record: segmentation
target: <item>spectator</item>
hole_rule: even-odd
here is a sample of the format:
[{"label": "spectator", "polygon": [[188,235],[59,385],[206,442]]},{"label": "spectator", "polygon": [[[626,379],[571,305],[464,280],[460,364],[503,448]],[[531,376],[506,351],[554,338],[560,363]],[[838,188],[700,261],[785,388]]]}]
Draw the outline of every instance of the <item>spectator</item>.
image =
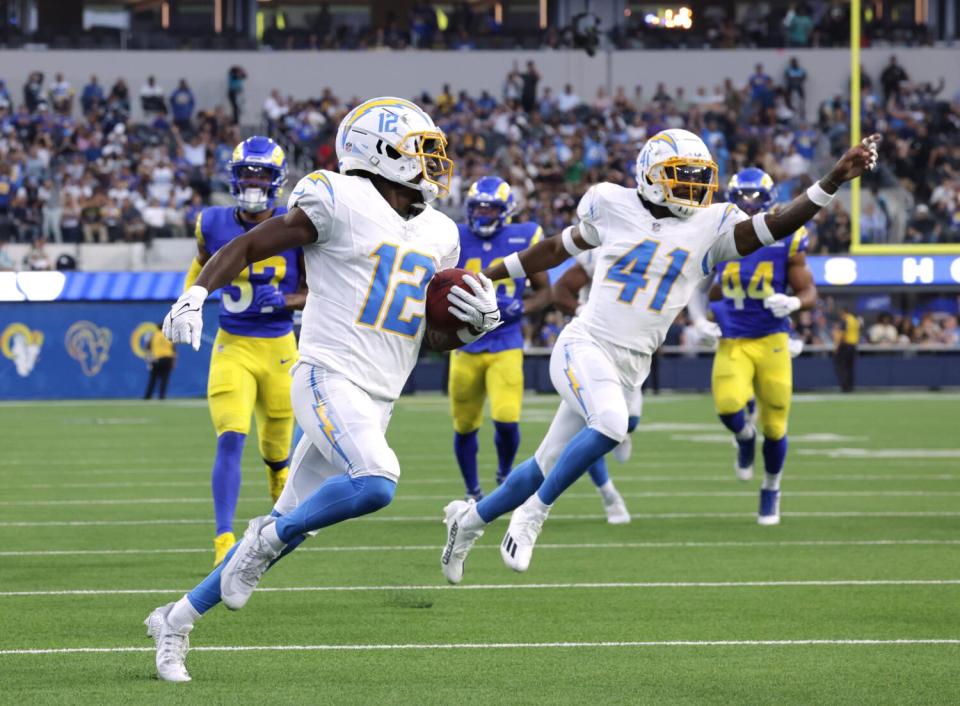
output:
[{"label": "spectator", "polygon": [[279,122],[290,111],[278,90],[273,89],[264,103],[263,110],[267,125],[267,131],[272,135],[276,133]]},{"label": "spectator", "polygon": [[46,241],[42,238],[38,238],[32,244],[23,261],[24,269],[32,271],[47,271],[52,269],[52,261],[45,249]]},{"label": "spectator", "polygon": [[79,243],[82,235],[80,218],[81,212],[77,197],[70,192],[66,192],[64,198],[63,206],[60,225],[63,241],[69,243]]},{"label": "spectator", "polygon": [[139,93],[141,103],[141,107],[146,118],[150,120],[159,116],[165,115],[167,111],[166,106],[163,89],[160,85],[156,83],[155,77],[151,75],[141,87]]},{"label": "spectator", "polygon": [[880,82],[882,87],[884,105],[888,104],[892,96],[899,93],[902,84],[909,80],[907,73],[899,64],[895,55],[891,55],[887,66],[880,75]]},{"label": "spectator", "polygon": [[943,318],[941,326],[941,342],[945,345],[951,347],[956,347],[960,346],[960,329],[958,329],[958,323],[957,316],[950,314]]},{"label": "spectator", "polygon": [[868,331],[868,339],[871,344],[880,345],[893,345],[899,343],[899,334],[896,328],[893,324],[893,320],[890,313],[884,312],[878,317],[878,321],[871,326]]},{"label": "spectator", "polygon": [[227,95],[232,111],[232,122],[235,126],[240,124],[243,101],[245,80],[247,79],[247,75],[244,69],[238,65],[234,65],[228,70],[227,83]]},{"label": "spectator", "polygon": [[788,66],[785,70],[784,74],[785,84],[785,95],[789,107],[802,117],[805,117],[806,112],[805,99],[805,85],[807,78],[807,73],[805,69],[799,65],[797,57],[791,57]]},{"label": "spectator", "polygon": [[524,111],[530,113],[535,110],[537,103],[537,86],[541,76],[533,60],[527,60],[526,71],[519,75],[522,81],[521,100],[521,105]]},{"label": "spectator", "polygon": [[98,191],[83,202],[81,212],[81,220],[84,242],[89,243],[98,242],[103,243],[108,242],[108,230],[103,218],[103,211],[106,201],[104,194]]},{"label": "spectator", "polygon": [[83,89],[80,100],[82,112],[86,115],[98,111],[104,103],[104,94],[103,89],[98,82],[97,75],[91,75],[90,81]]},{"label": "spectator", "polygon": [[915,207],[913,215],[908,223],[906,231],[906,241],[912,243],[930,243],[935,242],[939,239],[942,229],[942,224],[937,222],[927,205],[922,202]]},{"label": "spectator", "polygon": [[44,75],[40,72],[35,71],[30,73],[23,89],[24,101],[24,105],[28,113],[35,113],[44,99],[44,92],[43,87]]},{"label": "spectator", "polygon": [[165,337],[162,332],[162,322],[151,335],[150,340],[147,359],[150,372],[148,383],[144,399],[151,399],[159,381],[158,398],[165,399],[170,375],[175,366],[176,355],[174,346]]},{"label": "spectator", "polygon": [[16,268],[15,263],[5,249],[6,243],[0,239],[0,271],[14,271]]},{"label": "spectator", "polygon": [[864,205],[861,216],[860,226],[861,230],[861,242],[872,244],[885,243],[889,242],[888,233],[888,222],[885,213],[877,206],[876,202],[872,200],[868,200]]},{"label": "spectator", "polygon": [[149,242],[158,237],[166,237],[168,233],[165,228],[166,222],[166,210],[157,198],[153,197],[149,201],[147,205],[142,212],[142,219],[146,226],[145,239]]},{"label": "spectator", "polygon": [[49,90],[49,98],[53,111],[61,115],[68,116],[72,115],[74,92],[69,82],[65,80],[63,74],[58,72],[55,76],[55,79]]},{"label": "spectator", "polygon": [[170,102],[173,121],[177,128],[182,131],[186,131],[190,129],[191,121],[195,107],[195,101],[194,96],[185,79],[181,79],[177,88],[170,96]]},{"label": "spectator", "polygon": [[566,113],[575,109],[582,103],[581,99],[573,91],[572,85],[568,83],[564,88],[564,92],[557,98],[557,108],[562,113]]},{"label": "spectator", "polygon": [[810,38],[815,26],[810,9],[805,2],[801,2],[794,6],[792,4],[783,22],[786,33],[787,45],[791,47],[805,47],[811,44]]},{"label": "spectator", "polygon": [[7,89],[5,81],[0,80],[0,110],[12,112],[13,108],[13,102],[8,89]]},{"label": "spectator", "polygon": [[121,210],[121,221],[125,240],[129,242],[139,242],[145,240],[146,234],[146,226],[140,212],[129,199],[123,202]]}]

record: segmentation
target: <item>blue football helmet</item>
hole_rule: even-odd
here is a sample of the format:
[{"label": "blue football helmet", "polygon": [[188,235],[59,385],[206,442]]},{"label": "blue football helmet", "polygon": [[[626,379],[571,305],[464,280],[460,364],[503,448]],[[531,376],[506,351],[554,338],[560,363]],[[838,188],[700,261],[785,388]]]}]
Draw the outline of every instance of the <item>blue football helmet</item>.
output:
[{"label": "blue football helmet", "polygon": [[480,178],[468,190],[466,202],[466,214],[469,226],[474,233],[482,237],[491,237],[501,228],[510,221],[516,210],[517,204],[509,184],[499,177],[490,176]]},{"label": "blue football helmet", "polygon": [[252,213],[257,213],[274,208],[277,199],[281,197],[287,174],[287,161],[283,149],[270,138],[262,136],[252,136],[237,145],[227,166],[230,175],[231,193],[237,200],[239,206],[242,210]]},{"label": "blue football helmet", "polygon": [[729,180],[727,197],[729,201],[733,203],[747,214],[752,216],[764,210],[769,206],[773,199],[775,185],[773,179],[765,172],[758,168],[744,168],[737,173]]}]

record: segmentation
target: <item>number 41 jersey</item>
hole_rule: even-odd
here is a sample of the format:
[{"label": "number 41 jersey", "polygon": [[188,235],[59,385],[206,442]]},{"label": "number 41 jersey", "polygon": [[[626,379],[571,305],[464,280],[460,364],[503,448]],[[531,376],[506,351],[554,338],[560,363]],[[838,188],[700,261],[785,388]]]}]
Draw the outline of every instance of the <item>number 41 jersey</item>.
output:
[{"label": "number 41 jersey", "polygon": [[414,218],[404,219],[386,202],[369,179],[320,170],[302,178],[292,193],[287,207],[303,209],[318,233],[316,242],[303,248],[309,293],[305,307],[299,345],[300,359],[340,373],[376,398],[396,400],[416,362],[425,328],[425,290],[435,272],[455,266],[459,257],[459,236],[455,222],[427,204]]},{"label": "number 41 jersey", "polygon": [[642,203],[637,190],[602,182],[588,190],[578,206],[581,232],[589,243],[596,244],[595,273],[586,307],[567,328],[639,353],[652,354],[661,345],[671,324],[687,304],[694,290],[715,266],[723,234],[748,217],[734,205],[722,203],[699,209],[689,218],[655,218]]}]

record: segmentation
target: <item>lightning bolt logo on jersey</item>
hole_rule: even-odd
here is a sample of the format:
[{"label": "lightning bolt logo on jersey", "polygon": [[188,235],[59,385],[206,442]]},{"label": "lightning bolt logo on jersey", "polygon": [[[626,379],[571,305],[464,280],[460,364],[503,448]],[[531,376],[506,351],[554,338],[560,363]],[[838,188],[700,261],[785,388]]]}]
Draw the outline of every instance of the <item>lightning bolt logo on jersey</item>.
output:
[{"label": "lightning bolt logo on jersey", "polygon": [[[285,294],[293,293],[299,290],[299,249],[291,249],[280,255],[252,264],[236,279],[221,290],[220,311],[219,318],[221,328],[231,334],[251,337],[274,338],[286,335],[293,330],[293,313],[290,309],[271,310],[262,307],[258,301],[258,287],[275,287]],[[197,220],[196,236],[200,244],[211,257],[222,247],[254,226],[242,224],[237,215],[237,209],[233,207],[212,207],[203,210]],[[273,215],[281,215],[287,212],[286,207],[277,207]]]},{"label": "lightning bolt logo on jersey", "polygon": [[762,248],[738,261],[728,261],[717,266],[717,280],[721,286],[723,299],[712,304],[713,312],[724,338],[747,338],[754,339],[791,330],[789,317],[775,317],[764,305],[764,299],[775,293],[786,293],[788,261],[791,256],[807,250],[807,238],[805,229],[801,229],[788,238]]},{"label": "lightning bolt logo on jersey", "polygon": [[[468,224],[458,224],[461,252],[458,267],[474,272],[478,272],[502,261],[507,255],[524,249],[540,241],[543,235],[541,227],[535,222],[502,225],[491,237],[482,237],[475,234]],[[483,352],[496,352],[523,347],[522,319],[503,325],[472,343],[465,346],[460,350],[472,353]],[[500,280],[496,282],[498,299],[508,297],[512,300],[522,302],[526,288],[526,278]]]}]

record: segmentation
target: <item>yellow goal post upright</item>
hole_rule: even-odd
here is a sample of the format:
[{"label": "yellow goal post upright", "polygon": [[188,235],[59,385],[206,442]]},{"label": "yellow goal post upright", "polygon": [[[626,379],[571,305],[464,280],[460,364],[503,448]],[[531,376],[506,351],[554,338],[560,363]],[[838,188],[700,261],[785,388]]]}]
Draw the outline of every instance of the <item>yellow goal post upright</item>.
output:
[{"label": "yellow goal post upright", "polygon": [[[912,244],[901,243],[893,244],[861,243],[861,179],[851,182],[850,218],[851,232],[851,254],[882,254],[897,255],[910,254],[914,255],[931,254],[960,254],[960,243]],[[851,145],[857,145],[862,138],[861,129],[861,46],[862,0],[850,0],[850,135]]]}]

